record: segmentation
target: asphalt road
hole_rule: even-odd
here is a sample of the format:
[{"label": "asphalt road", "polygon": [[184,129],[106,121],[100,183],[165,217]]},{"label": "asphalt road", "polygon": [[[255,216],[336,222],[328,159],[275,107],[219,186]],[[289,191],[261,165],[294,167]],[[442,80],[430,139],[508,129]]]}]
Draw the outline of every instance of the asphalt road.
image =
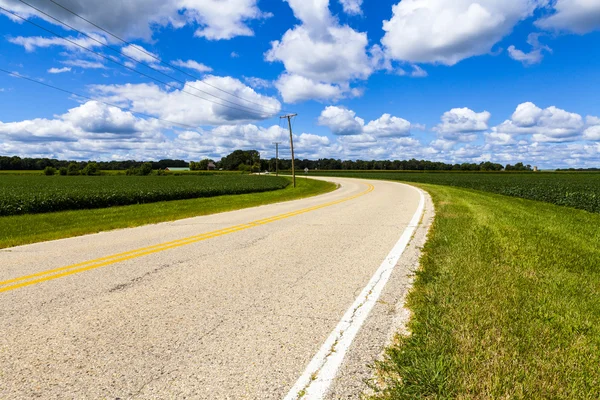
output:
[{"label": "asphalt road", "polygon": [[285,397],[406,230],[420,203],[420,193],[413,188],[390,182],[327,178],[341,184],[340,190],[312,198],[166,223],[0,250],[0,399],[35,398],[70,398],[119,399],[133,398],[280,399]]}]

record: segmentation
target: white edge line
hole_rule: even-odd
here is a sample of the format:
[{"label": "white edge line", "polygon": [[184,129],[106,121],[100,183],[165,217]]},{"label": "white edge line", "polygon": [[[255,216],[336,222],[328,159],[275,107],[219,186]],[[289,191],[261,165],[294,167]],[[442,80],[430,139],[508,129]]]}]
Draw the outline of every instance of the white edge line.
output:
[{"label": "white edge line", "polygon": [[420,195],[420,203],[412,219],[400,238],[371,279],[352,305],[346,312],[341,320],[308,365],[305,371],[283,400],[318,400],[323,399],[335,377],[340,366],[346,354],[356,335],[380,296],[384,288],[401,256],[411,240],[413,235],[421,220],[425,206],[425,197],[422,190],[410,185],[405,185],[418,191]]}]

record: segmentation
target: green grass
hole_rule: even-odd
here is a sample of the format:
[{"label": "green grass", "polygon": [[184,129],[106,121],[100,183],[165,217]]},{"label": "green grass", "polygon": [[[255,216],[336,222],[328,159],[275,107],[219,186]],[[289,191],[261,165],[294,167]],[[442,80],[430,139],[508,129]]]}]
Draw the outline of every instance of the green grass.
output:
[{"label": "green grass", "polygon": [[289,181],[281,177],[244,175],[224,175],[148,176],[20,176],[2,175],[0,179],[0,216],[100,208],[165,201],[217,196],[221,195],[253,193],[282,189],[288,185]]},{"label": "green grass", "polygon": [[600,173],[576,172],[542,172],[538,173],[528,172],[524,173],[514,172],[478,172],[414,171],[410,172],[404,171],[319,171],[315,174],[327,176],[354,177],[368,179],[382,179],[460,187],[486,191],[499,194],[547,202],[600,213]]},{"label": "green grass", "polygon": [[11,216],[0,217],[0,248],[5,248],[20,245],[75,236],[120,228],[126,228],[239,209],[308,197],[328,192],[333,190],[337,187],[332,183],[314,180],[298,180],[298,186],[295,190],[291,185],[279,190],[259,193],[219,196],[215,197],[172,201],[97,209]]},{"label": "green grass", "polygon": [[408,326],[413,335],[407,337],[397,336],[394,344],[386,350],[384,360],[376,365],[378,381],[386,389],[371,398],[385,399],[599,399],[600,392],[600,215],[550,204],[454,187],[421,184],[433,197],[437,215],[423,255],[414,288],[408,297],[408,306],[414,314]]}]

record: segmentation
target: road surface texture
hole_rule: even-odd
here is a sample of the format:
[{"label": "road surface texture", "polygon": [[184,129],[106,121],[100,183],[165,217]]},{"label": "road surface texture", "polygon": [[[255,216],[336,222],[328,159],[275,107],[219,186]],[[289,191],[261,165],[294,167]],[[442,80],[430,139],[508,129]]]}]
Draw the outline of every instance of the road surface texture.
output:
[{"label": "road surface texture", "polygon": [[[282,399],[290,392],[340,322],[419,212],[424,196],[415,188],[391,182],[327,178],[342,185],[337,191],[312,198],[237,211],[0,250],[0,399],[85,399]],[[346,355],[336,379],[330,378],[329,398],[357,398],[370,371],[364,366],[377,356],[405,313],[396,303],[401,302],[416,263],[414,239],[400,260],[382,294]],[[415,233],[416,240],[424,241],[424,222]],[[426,200],[425,217],[431,213],[430,201]]]}]

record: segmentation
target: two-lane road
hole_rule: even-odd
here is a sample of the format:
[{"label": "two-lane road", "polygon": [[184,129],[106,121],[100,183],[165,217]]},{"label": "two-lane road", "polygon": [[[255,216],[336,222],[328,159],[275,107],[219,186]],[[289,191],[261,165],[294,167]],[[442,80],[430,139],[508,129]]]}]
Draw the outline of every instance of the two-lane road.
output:
[{"label": "two-lane road", "polygon": [[397,243],[417,213],[423,197],[416,189],[397,183],[330,178],[342,187],[329,194],[302,200],[136,228],[0,250],[0,399],[31,398],[174,398],[247,399],[282,398],[286,396]]}]

